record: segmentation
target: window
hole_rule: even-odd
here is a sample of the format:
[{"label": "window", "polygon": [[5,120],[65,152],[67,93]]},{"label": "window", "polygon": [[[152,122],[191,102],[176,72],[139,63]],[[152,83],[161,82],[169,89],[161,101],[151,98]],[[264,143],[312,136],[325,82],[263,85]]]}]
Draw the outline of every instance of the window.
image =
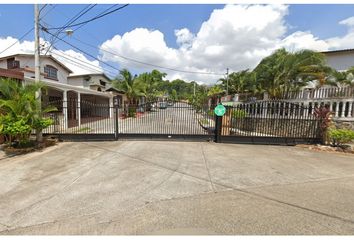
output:
[{"label": "window", "polygon": [[13,69],[18,68],[20,67],[20,63],[17,59],[16,61],[15,58],[11,58],[7,59],[7,69]]},{"label": "window", "polygon": [[57,71],[58,71],[55,67],[48,65],[47,64],[44,68],[44,73],[45,73],[47,78],[53,79],[57,80]]},{"label": "window", "polygon": [[106,86],[106,82],[102,80],[99,80],[101,86]]}]

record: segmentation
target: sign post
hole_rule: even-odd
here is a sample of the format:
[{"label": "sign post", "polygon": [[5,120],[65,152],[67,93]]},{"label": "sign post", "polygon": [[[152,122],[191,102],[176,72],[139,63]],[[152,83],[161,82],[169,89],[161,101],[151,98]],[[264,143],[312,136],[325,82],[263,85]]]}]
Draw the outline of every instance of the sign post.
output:
[{"label": "sign post", "polygon": [[214,110],[215,116],[215,136],[214,138],[215,142],[220,142],[220,139],[222,127],[222,117],[225,113],[226,112],[226,108],[221,104],[217,105]]}]

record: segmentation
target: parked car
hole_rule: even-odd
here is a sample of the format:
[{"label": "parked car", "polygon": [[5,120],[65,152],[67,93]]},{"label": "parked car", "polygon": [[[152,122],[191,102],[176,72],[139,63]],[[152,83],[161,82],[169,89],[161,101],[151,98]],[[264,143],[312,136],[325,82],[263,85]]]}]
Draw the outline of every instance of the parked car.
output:
[{"label": "parked car", "polygon": [[169,101],[168,104],[168,106],[173,106],[175,104],[171,101]]},{"label": "parked car", "polygon": [[166,109],[167,107],[167,102],[160,102],[159,104],[159,108],[162,109]]}]

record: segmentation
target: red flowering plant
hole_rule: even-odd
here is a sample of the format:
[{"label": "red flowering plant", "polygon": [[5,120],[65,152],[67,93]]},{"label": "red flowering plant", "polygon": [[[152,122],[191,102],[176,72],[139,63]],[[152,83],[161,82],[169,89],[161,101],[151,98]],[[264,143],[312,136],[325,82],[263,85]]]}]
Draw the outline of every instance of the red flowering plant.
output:
[{"label": "red flowering plant", "polygon": [[321,104],[320,106],[316,106],[314,109],[314,115],[319,122],[320,134],[323,143],[327,143],[328,141],[328,130],[329,128],[332,124],[332,119],[333,113],[330,109],[329,105],[327,104]]}]

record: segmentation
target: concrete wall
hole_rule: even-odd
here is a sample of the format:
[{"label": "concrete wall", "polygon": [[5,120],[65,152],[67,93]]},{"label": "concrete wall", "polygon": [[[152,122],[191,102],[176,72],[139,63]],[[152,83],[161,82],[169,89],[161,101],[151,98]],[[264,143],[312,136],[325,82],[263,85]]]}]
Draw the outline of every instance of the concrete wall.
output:
[{"label": "concrete wall", "polygon": [[68,84],[75,86],[83,87],[87,87],[89,86],[88,81],[85,80],[81,77],[72,77],[68,78]]},{"label": "concrete wall", "polygon": [[343,52],[329,53],[325,53],[326,58],[328,65],[335,69],[339,71],[344,71],[354,66],[354,51],[349,51],[347,52]]},{"label": "concrete wall", "polygon": [[305,119],[301,120],[295,119],[288,119],[266,118],[260,118],[244,117],[246,118],[232,119],[231,122],[224,127],[223,135],[243,135],[242,132],[233,131],[233,129],[238,130],[244,131],[244,134],[252,136],[265,136],[288,137],[304,138],[311,137],[313,138],[318,137],[318,122],[315,120],[309,120]]},{"label": "concrete wall", "polygon": [[[102,92],[111,87],[111,85],[109,81],[102,75],[94,75],[94,74],[90,76],[85,75],[79,76],[70,76],[68,79],[68,83],[72,85],[79,86],[93,90],[98,90],[96,89],[100,88]],[[98,86],[96,85],[100,85],[100,80],[106,82],[106,86]],[[90,77],[89,80],[85,80],[89,77]]]},{"label": "concrete wall", "polygon": [[350,129],[354,131],[354,121],[337,120],[336,120],[333,121],[333,122],[336,127],[337,128],[341,128]]}]

